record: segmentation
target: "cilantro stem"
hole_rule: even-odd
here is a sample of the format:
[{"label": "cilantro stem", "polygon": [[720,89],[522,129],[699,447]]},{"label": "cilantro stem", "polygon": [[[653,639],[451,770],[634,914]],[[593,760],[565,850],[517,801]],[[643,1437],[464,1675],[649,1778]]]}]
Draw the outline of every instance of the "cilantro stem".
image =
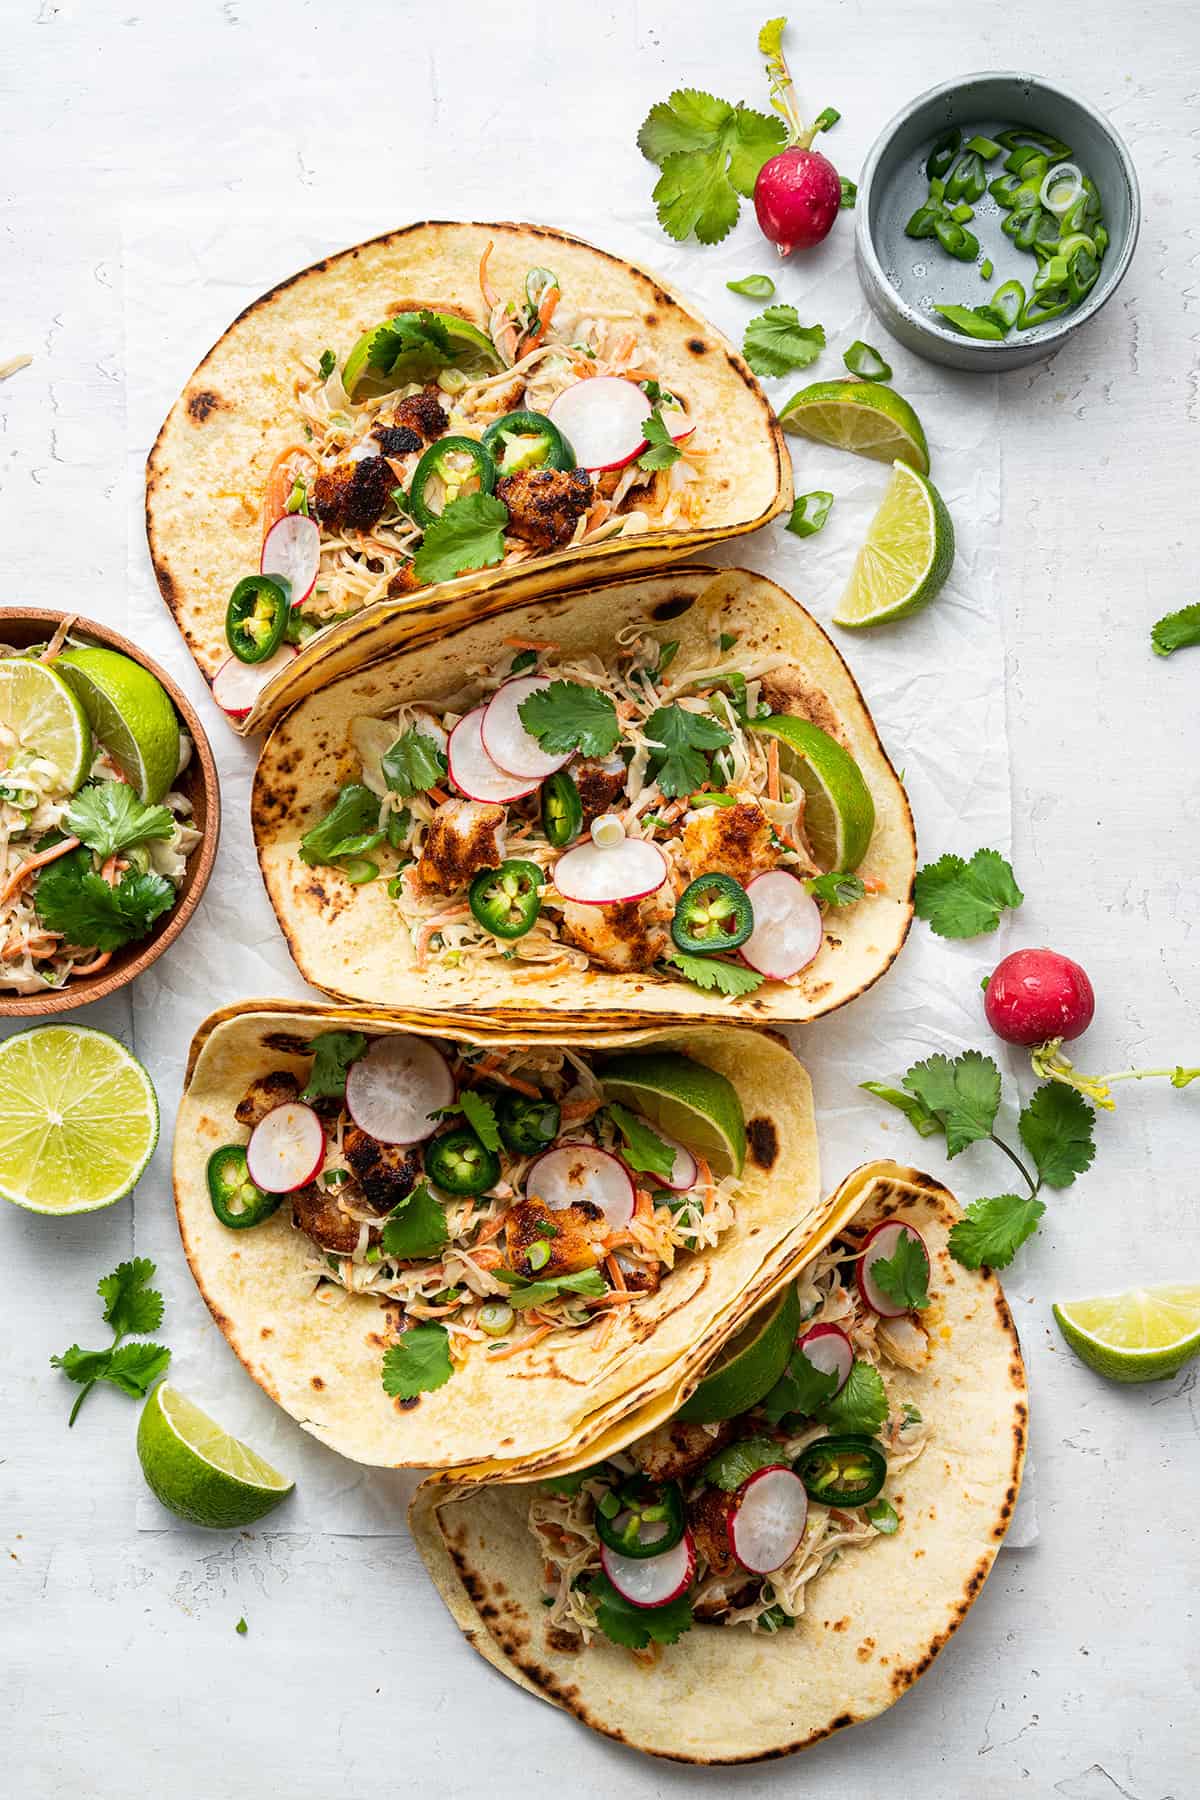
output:
[{"label": "cilantro stem", "polygon": [[1035,1182],[1016,1153],[1001,1139],[994,1132],[988,1134],[990,1141],[1007,1156],[1016,1167],[1030,1189],[1030,1198],[1036,1197],[1041,1185],[1040,1179]]},{"label": "cilantro stem", "polygon": [[[86,1383],[82,1388],[71,1410],[68,1420],[68,1428],[73,1427],[81,1407],[88,1395],[97,1384],[102,1377],[96,1376]],[[120,1344],[127,1333],[116,1333],[108,1350],[109,1359]]]}]

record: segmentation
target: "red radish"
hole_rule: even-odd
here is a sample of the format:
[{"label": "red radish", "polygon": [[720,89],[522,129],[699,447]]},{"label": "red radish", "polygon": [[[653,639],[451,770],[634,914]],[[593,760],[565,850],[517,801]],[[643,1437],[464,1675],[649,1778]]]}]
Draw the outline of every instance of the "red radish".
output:
[{"label": "red radish", "polygon": [[231,655],[217,670],[212,686],[214,701],[232,717],[243,718],[249,714],[260,694],[274,676],[286,668],[296,653],[290,646],[281,645],[271,657],[260,663],[248,664]]},{"label": "red radish", "polygon": [[405,1034],[376,1039],[362,1058],[351,1066],[346,1082],[346,1104],[356,1126],[381,1143],[408,1145],[425,1141],[438,1130],[439,1121],[430,1115],[454,1103],[456,1090],[451,1068],[441,1051],[427,1040]]},{"label": "red radish", "polygon": [[546,415],[568,441],[581,468],[594,471],[612,470],[628,464],[647,447],[643,424],[653,410],[651,400],[636,383],[617,376],[593,376],[569,385],[551,404]]},{"label": "red radish", "polygon": [[634,1184],[624,1164],[615,1156],[587,1142],[573,1141],[557,1146],[536,1159],[527,1172],[525,1182],[526,1196],[540,1199],[553,1211],[583,1202],[596,1206],[603,1212],[610,1231],[622,1229],[633,1216],[636,1199]]},{"label": "red radish", "polygon": [[255,1126],[246,1148],[247,1167],[251,1180],[265,1192],[283,1194],[299,1189],[313,1180],[323,1165],[325,1154],[325,1134],[320,1118],[312,1108],[299,1102],[288,1102],[273,1109]]},{"label": "red radish", "polygon": [[642,1609],[651,1609],[668,1604],[682,1595],[690,1585],[695,1571],[695,1553],[691,1533],[685,1530],[683,1537],[669,1550],[658,1556],[637,1558],[624,1556],[602,1543],[600,1549],[600,1559],[604,1572],[613,1586],[630,1604]]},{"label": "red radish", "polygon": [[1033,1047],[1056,1037],[1070,1042],[1084,1033],[1093,1019],[1095,1004],[1094,990],[1086,973],[1079,964],[1045,947],[1015,951],[999,962],[988,983],[985,996],[985,1015],[993,1031],[1008,1043]]},{"label": "red radish", "polygon": [[800,119],[798,98],[781,47],[783,19],[765,26],[759,36],[759,48],[766,56],[773,105],[789,126],[788,145],[761,166],[754,188],[754,203],[760,230],[784,258],[797,248],[810,248],[823,240],[831,229],[841,206],[841,180],[829,159],[810,146],[827,121],[825,113],[807,130]]},{"label": "red radish", "polygon": [[898,1241],[902,1234],[918,1247],[925,1261],[927,1280],[930,1267],[928,1250],[919,1232],[903,1222],[889,1220],[878,1225],[868,1234],[858,1261],[857,1276],[859,1290],[866,1305],[883,1318],[899,1318],[910,1309],[885,1295],[870,1274],[874,1263],[882,1259],[890,1259],[895,1253]]},{"label": "red radish", "polygon": [[794,1553],[801,1540],[807,1519],[807,1495],[801,1478],[782,1465],[772,1465],[754,1472],[737,1491],[729,1514],[727,1528],[731,1551],[741,1566],[755,1574],[768,1574],[782,1567]]},{"label": "red radish", "polygon": [[695,430],[695,423],[681,408],[665,407],[659,412],[673,442],[678,443],[685,441]]},{"label": "red radish", "polygon": [[482,740],[481,729],[485,708],[481,705],[464,716],[450,733],[447,749],[449,775],[455,786],[468,798],[482,802],[503,803],[521,798],[534,791],[538,784],[536,780],[512,775],[498,766],[487,753]]},{"label": "red radish", "polygon": [[552,877],[555,886],[565,900],[588,905],[605,905],[639,900],[658,890],[668,878],[668,866],[661,850],[648,840],[623,837],[611,845],[585,840],[561,856],[553,867]]},{"label": "red radish", "polygon": [[664,1187],[679,1193],[690,1191],[699,1179],[699,1168],[696,1157],[687,1147],[650,1122],[644,1122],[675,1154],[669,1177],[655,1177]]},{"label": "red radish", "polygon": [[818,955],[823,939],[823,923],[819,907],[802,882],[785,870],[775,869],[753,878],[745,888],[753,909],[754,925],[750,938],[741,946],[741,955],[747,964],[769,979],[784,980],[806,967]]},{"label": "red radish", "polygon": [[542,779],[563,767],[571,758],[573,750],[557,755],[548,754],[520,720],[519,708],[531,695],[552,686],[549,678],[532,675],[506,681],[496,692],[484,708],[481,729],[483,748],[492,761],[505,771],[515,776]]},{"label": "red radish", "polygon": [[853,1367],[854,1354],[850,1339],[840,1327],[832,1323],[822,1323],[811,1327],[797,1338],[797,1347],[806,1360],[819,1372],[836,1376],[838,1385],[834,1392],[835,1396],[844,1387]]},{"label": "red radish", "polygon": [[316,583],[320,553],[320,532],[315,520],[302,514],[285,514],[267,531],[262,548],[259,570],[265,575],[282,578],[287,582],[292,606],[300,605],[307,597]]}]

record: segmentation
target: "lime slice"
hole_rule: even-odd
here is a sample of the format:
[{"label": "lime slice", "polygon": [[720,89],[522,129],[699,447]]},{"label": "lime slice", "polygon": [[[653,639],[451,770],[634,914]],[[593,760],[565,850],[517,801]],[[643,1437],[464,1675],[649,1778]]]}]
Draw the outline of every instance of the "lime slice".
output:
[{"label": "lime slice", "polygon": [[158,1140],[158,1104],[148,1072],[117,1040],[98,1030],[71,1024],[37,1026],[0,1042],[0,1197],[37,1212],[62,1215],[90,1211],[110,1205],[129,1193],[143,1173]]},{"label": "lime slice", "polygon": [[[390,346],[395,342],[395,319],[387,320],[363,333],[352,349],[342,369],[342,384],[350,401],[357,403],[384,395],[412,381],[427,381],[447,366],[474,376],[498,372],[504,365],[491,340],[478,327],[454,314],[434,312],[433,317],[450,339],[451,354],[440,354],[432,345],[423,345],[395,355]],[[382,362],[384,367],[374,360],[383,352]]]},{"label": "lime slice", "polygon": [[794,396],[778,415],[784,430],[879,461],[902,461],[925,475],[931,466],[924,430],[912,406],[890,387],[850,380],[818,381]]},{"label": "lime slice", "polygon": [[833,616],[835,624],[854,629],[896,620],[919,611],[937,595],[947,579],[954,558],[955,542],[952,520],[938,492],[926,478],[899,461],[857,557],[847,587]]},{"label": "lime slice", "polygon": [[865,857],[874,831],[875,813],[873,798],[855,760],[835,739],[807,720],[780,715],[752,722],[751,729],[780,741],[780,769],[800,782],[805,792],[804,832],[820,866],[829,871],[853,872]]},{"label": "lime slice", "polygon": [[741,1103],[735,1088],[725,1076],[685,1056],[670,1052],[651,1054],[629,1053],[610,1058],[599,1072],[607,1097],[626,1103],[706,1159],[717,1174],[742,1172],[746,1151],[745,1123]]},{"label": "lime slice", "polygon": [[295,1486],[247,1446],[227,1433],[187,1398],[163,1381],[151,1393],[140,1417],[137,1439],[138,1454],[145,1479],[159,1501],[171,1512],[197,1525],[218,1529],[235,1529],[251,1525],[278,1506]]},{"label": "lime slice", "polygon": [[746,1411],[764,1397],[781,1376],[801,1325],[800,1306],[795,1283],[790,1280],[775,1301],[752,1318],[718,1353],[693,1394],[673,1416],[683,1422],[711,1422],[732,1418]]},{"label": "lime slice", "polygon": [[1200,1285],[1166,1285],[1053,1305],[1054,1316],[1068,1345],[1086,1365],[1111,1380],[1132,1383],[1173,1377],[1200,1349]]},{"label": "lime slice", "polygon": [[73,793],[87,776],[92,760],[92,736],[87,717],[69,686],[51,666],[20,655],[0,658],[0,725],[16,739],[15,746],[5,752],[6,767],[19,773],[22,753],[47,759],[58,770],[63,787]]},{"label": "lime slice", "polygon": [[148,671],[123,654],[101,647],[74,647],[62,652],[55,665],[74,691],[87,714],[94,732],[147,805],[160,802],[173,784],[179,767],[180,729],[174,706],[160,682]]}]

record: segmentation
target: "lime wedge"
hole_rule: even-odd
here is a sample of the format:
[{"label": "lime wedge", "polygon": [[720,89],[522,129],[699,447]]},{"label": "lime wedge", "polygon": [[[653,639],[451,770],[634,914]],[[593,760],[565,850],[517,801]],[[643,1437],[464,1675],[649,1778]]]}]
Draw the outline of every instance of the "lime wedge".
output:
[{"label": "lime wedge", "polygon": [[949,574],[956,548],[951,518],[938,492],[925,477],[899,461],[857,558],[847,586],[833,618],[836,625],[859,628],[896,620],[919,611],[939,593]]},{"label": "lime wedge", "polygon": [[926,475],[931,463],[924,430],[912,406],[891,388],[863,381],[834,380],[815,383],[796,394],[778,414],[784,430],[879,461],[901,461]]},{"label": "lime wedge", "polygon": [[774,1302],[755,1315],[718,1353],[692,1395],[673,1416],[683,1422],[711,1422],[732,1418],[746,1411],[764,1397],[781,1376],[800,1327],[800,1306],[795,1282],[790,1280]]},{"label": "lime wedge", "polygon": [[0,726],[15,738],[15,746],[5,746],[4,759],[7,769],[19,772],[22,753],[47,759],[58,770],[63,787],[73,793],[87,776],[92,760],[92,736],[86,715],[71,689],[53,667],[20,655],[0,658]]},{"label": "lime wedge", "polygon": [[99,647],[70,647],[59,656],[56,665],[84,708],[94,732],[147,805],[160,802],[172,786],[179,768],[180,730],[174,707],[162,684],[145,668],[118,652]]},{"label": "lime wedge", "polygon": [[454,314],[434,311],[432,317],[450,339],[450,352],[444,355],[428,342],[396,354],[396,320],[387,320],[364,333],[354,345],[342,369],[342,384],[350,400],[355,403],[381,396],[413,381],[427,381],[448,366],[474,376],[498,372],[504,365],[491,340],[478,327]]},{"label": "lime wedge", "polygon": [[140,1418],[137,1439],[138,1456],[148,1485],[165,1508],[194,1524],[217,1529],[237,1529],[252,1524],[276,1508],[295,1486],[243,1443],[228,1434],[193,1403],[163,1381],[150,1393]]},{"label": "lime wedge", "polygon": [[779,715],[750,723],[753,731],[779,740],[781,770],[800,782],[806,793],[804,831],[820,866],[829,871],[853,872],[865,857],[874,831],[875,811],[872,795],[853,757],[831,736],[807,720]]},{"label": "lime wedge", "polygon": [[725,1076],[681,1054],[666,1052],[651,1054],[626,1053],[607,1060],[599,1072],[607,1097],[627,1104],[708,1160],[715,1173],[742,1172],[746,1151],[745,1119],[737,1091]]},{"label": "lime wedge", "polygon": [[91,1211],[110,1205],[129,1193],[143,1173],[157,1142],[159,1123],[156,1095],[147,1071],[117,1040],[99,1030],[68,1024],[33,1027],[0,1042],[0,1197],[37,1212],[61,1215]]},{"label": "lime wedge", "polygon": [[1200,1350],[1200,1285],[1166,1285],[1053,1305],[1054,1316],[1068,1345],[1087,1366],[1113,1381],[1131,1383],[1171,1378]]}]

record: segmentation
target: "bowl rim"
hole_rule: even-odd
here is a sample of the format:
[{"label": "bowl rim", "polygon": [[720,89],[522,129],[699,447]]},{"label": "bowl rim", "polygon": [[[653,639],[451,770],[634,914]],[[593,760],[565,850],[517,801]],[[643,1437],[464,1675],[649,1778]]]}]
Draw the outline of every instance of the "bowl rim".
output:
[{"label": "bowl rim", "polygon": [[115,969],[107,969],[63,989],[47,990],[45,994],[17,995],[0,990],[0,1018],[33,1018],[74,1010],[93,1003],[127,986],[162,954],[182,932],[198,906],[210,879],[219,843],[221,814],[219,778],[211,746],[198,714],[172,677],[151,657],[113,628],[78,613],[42,607],[0,605],[0,637],[8,624],[46,625],[51,635],[58,626],[69,620],[71,630],[103,647],[119,651],[153,675],[163,686],[190,735],[206,804],[206,823],[202,839],[191,854],[194,870],[188,892],[167,914],[161,929],[127,948],[138,953]]},{"label": "bowl rim", "polygon": [[966,344],[981,357],[1018,347],[1016,342],[968,339],[911,305],[887,277],[877,254],[868,222],[870,193],[881,161],[896,132],[919,108],[987,81],[1010,81],[1066,101],[1088,114],[1108,139],[1123,169],[1130,195],[1130,223],[1115,260],[1112,277],[1100,294],[1095,289],[1085,300],[1038,338],[1023,341],[1039,356],[1055,352],[1072,333],[1098,313],[1114,295],[1129,268],[1140,233],[1141,215],[1140,187],[1131,153],[1119,130],[1101,110],[1075,90],[1026,71],[980,70],[945,80],[915,96],[889,119],[876,137],[863,164],[856,207],[856,245],[873,278],[908,324],[938,342],[962,350]]}]

